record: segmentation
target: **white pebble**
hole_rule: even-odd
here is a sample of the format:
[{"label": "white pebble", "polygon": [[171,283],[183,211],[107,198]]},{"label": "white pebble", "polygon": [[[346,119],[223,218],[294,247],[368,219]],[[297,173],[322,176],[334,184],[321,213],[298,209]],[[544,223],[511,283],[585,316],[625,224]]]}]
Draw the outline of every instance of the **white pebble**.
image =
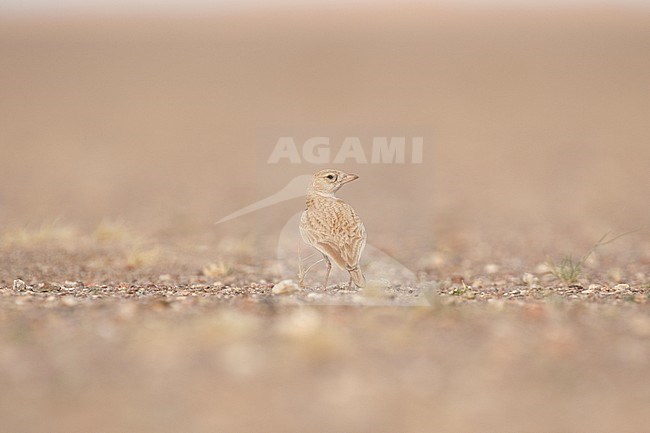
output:
[{"label": "white pebble", "polygon": [[532,274],[530,273],[524,273],[524,275],[522,277],[522,281],[528,285],[531,286],[532,286],[538,283],[538,278]]},{"label": "white pebble", "polygon": [[292,280],[284,280],[274,285],[272,289],[272,293],[277,295],[282,294],[286,294],[294,292],[299,290],[299,286]]},{"label": "white pebble", "polygon": [[311,292],[307,294],[307,299],[314,301],[316,300],[320,300],[323,296],[323,295],[318,293],[312,292]]}]

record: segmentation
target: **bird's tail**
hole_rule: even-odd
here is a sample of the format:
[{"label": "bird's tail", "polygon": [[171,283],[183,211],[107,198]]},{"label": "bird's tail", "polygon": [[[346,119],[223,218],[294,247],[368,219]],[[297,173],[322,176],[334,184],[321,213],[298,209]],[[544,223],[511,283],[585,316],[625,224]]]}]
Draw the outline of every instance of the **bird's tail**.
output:
[{"label": "bird's tail", "polygon": [[365,282],[366,282],[365,278],[360,269],[358,265],[356,267],[352,269],[348,269],[350,275],[352,280],[355,284],[357,286],[361,288],[365,286]]}]

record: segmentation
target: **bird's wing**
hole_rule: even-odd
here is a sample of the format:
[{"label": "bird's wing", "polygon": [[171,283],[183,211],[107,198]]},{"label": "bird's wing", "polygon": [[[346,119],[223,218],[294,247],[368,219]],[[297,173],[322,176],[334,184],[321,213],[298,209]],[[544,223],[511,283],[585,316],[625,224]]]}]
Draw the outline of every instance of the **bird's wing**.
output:
[{"label": "bird's wing", "polygon": [[365,228],[359,217],[349,205],[339,199],[335,206],[330,207],[325,211],[321,212],[318,217],[307,212],[303,213],[300,226],[303,239],[311,245],[334,260],[338,266],[344,269],[352,269],[358,266],[360,256],[366,242],[366,233]]},{"label": "bird's wing", "polygon": [[309,244],[315,248],[320,252],[331,258],[340,268],[345,269],[345,263],[342,259],[339,249],[331,240],[329,225],[325,219],[318,218],[306,211],[302,214],[299,227],[301,235],[305,243]]},{"label": "bird's wing", "polygon": [[343,240],[339,245],[341,245],[341,254],[346,263],[348,269],[353,269],[358,266],[361,254],[366,242],[367,236],[364,226],[359,217],[348,204],[343,212],[347,215],[343,218],[346,222],[347,227],[339,234]]}]

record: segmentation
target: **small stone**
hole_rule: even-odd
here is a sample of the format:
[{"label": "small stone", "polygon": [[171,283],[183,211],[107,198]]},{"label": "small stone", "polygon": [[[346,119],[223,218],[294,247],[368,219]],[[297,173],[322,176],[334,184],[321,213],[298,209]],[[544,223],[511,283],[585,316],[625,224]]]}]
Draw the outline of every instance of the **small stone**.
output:
[{"label": "small stone", "polygon": [[630,288],[631,287],[627,284],[618,284],[613,287],[613,289],[616,291],[620,292],[624,291],[628,291]]},{"label": "small stone", "polygon": [[311,292],[307,294],[306,298],[311,301],[315,301],[320,300],[323,296],[323,295],[318,293],[312,292]]},{"label": "small stone", "polygon": [[590,288],[588,289],[583,290],[582,289],[581,294],[589,295],[587,294],[593,294],[594,292],[595,291]]},{"label": "small stone", "polygon": [[498,272],[499,270],[499,266],[495,264],[487,264],[484,269],[486,273],[490,274],[494,274]]},{"label": "small stone", "polygon": [[292,280],[284,280],[274,285],[272,289],[272,293],[276,295],[283,294],[288,294],[299,290],[299,286]]},{"label": "small stone", "polygon": [[16,290],[23,290],[26,288],[26,284],[23,280],[19,279],[15,279],[13,282],[13,289]]},{"label": "small stone", "polygon": [[45,283],[40,283],[33,288],[34,293],[35,292],[51,292],[58,291],[61,287],[58,285],[53,283],[47,282]]},{"label": "small stone", "polygon": [[588,286],[588,290],[591,290],[593,292],[597,291],[601,289],[601,285],[597,284],[591,284]]},{"label": "small stone", "polygon": [[532,274],[530,273],[524,273],[524,275],[522,277],[522,281],[528,285],[531,286],[532,286],[538,283],[538,278]]}]

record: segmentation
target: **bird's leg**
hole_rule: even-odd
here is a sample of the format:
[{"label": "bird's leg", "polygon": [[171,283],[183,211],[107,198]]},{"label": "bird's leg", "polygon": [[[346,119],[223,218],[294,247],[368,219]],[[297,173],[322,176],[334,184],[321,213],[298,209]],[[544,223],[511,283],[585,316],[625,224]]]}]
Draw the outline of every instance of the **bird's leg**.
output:
[{"label": "bird's leg", "polygon": [[324,287],[326,290],[329,277],[331,270],[332,267],[331,262],[327,256],[323,255],[325,262],[326,260],[327,268],[326,275],[324,285]]},{"label": "bird's leg", "polygon": [[302,287],[304,287],[304,279],[306,275],[312,267],[319,263],[323,261],[323,259],[317,261],[312,264],[303,272],[300,269],[299,274],[299,285]]}]

